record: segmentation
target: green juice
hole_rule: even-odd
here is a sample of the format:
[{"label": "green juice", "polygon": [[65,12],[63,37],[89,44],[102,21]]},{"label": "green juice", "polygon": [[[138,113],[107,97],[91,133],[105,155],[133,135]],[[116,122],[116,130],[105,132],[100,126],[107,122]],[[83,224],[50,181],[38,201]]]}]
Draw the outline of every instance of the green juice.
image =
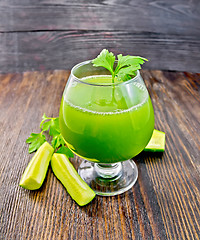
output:
[{"label": "green juice", "polygon": [[[142,151],[149,141],[151,137],[154,127],[154,117],[152,104],[148,92],[143,84],[133,81],[128,84],[122,83],[115,86],[106,86],[106,84],[111,83],[111,76],[95,76],[82,79],[82,82],[74,82],[65,89],[61,103],[59,116],[61,132],[67,143],[68,147],[78,155],[90,161],[104,163],[113,163],[130,159]],[[93,85],[96,83],[105,84],[104,86]]]}]

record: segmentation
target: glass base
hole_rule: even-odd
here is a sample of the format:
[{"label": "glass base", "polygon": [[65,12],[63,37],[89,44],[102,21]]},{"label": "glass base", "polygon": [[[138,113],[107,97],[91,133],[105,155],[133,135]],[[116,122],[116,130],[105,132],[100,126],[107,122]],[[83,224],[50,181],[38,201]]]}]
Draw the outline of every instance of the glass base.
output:
[{"label": "glass base", "polygon": [[138,170],[136,165],[133,160],[128,160],[126,161],[113,164],[103,164],[95,163],[84,160],[79,167],[78,172],[82,179],[95,191],[97,195],[106,196],[112,196],[117,195],[123,193],[131,188],[135,183],[138,177]]}]

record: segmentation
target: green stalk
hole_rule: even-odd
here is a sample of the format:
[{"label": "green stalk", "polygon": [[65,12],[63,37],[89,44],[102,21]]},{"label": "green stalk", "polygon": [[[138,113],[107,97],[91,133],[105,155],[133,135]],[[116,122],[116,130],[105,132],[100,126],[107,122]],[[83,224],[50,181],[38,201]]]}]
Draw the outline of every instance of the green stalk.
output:
[{"label": "green stalk", "polygon": [[65,154],[55,153],[54,153],[51,159],[51,166],[53,171],[55,175],[61,182],[67,190],[71,197],[81,206],[83,206],[87,204],[91,201],[92,201],[96,194],[95,193],[82,179],[77,172]]},{"label": "green stalk", "polygon": [[[116,102],[114,95],[115,90],[115,86],[113,85],[112,92],[112,101],[115,102]],[[112,78],[112,83],[114,84],[115,74],[113,71]]]},{"label": "green stalk", "polygon": [[42,185],[44,181],[47,171],[51,157],[54,151],[53,147],[47,142],[44,142],[37,151],[29,163],[22,176],[19,185],[22,187],[29,190],[34,190],[39,189]]},{"label": "green stalk", "polygon": [[114,85],[115,74],[114,72],[112,75],[112,82]]}]

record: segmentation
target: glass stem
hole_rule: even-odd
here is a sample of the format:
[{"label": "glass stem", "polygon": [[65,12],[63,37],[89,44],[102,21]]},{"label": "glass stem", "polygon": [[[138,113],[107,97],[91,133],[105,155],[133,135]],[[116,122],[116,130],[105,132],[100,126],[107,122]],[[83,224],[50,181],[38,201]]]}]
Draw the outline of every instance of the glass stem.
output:
[{"label": "glass stem", "polygon": [[94,167],[97,174],[97,176],[104,178],[108,178],[106,179],[120,177],[122,174],[122,165],[120,161],[119,163],[111,164],[99,164],[95,163]]}]

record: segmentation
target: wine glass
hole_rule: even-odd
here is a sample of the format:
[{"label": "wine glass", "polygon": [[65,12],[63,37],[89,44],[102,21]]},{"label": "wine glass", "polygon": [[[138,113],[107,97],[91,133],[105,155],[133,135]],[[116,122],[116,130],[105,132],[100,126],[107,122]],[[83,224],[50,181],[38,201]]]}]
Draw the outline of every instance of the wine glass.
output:
[{"label": "wine glass", "polygon": [[83,180],[99,195],[107,196],[111,196],[123,193],[132,187],[136,182],[138,175],[137,167],[132,158],[142,151],[150,140],[154,127],[154,116],[152,104],[149,95],[139,71],[136,71],[136,76],[125,82],[116,80],[113,84],[111,75],[104,67],[94,67],[91,61],[85,61],[73,67],[62,97],[59,116],[60,128],[67,145],[74,153],[84,159],[79,167],[78,172]]}]

